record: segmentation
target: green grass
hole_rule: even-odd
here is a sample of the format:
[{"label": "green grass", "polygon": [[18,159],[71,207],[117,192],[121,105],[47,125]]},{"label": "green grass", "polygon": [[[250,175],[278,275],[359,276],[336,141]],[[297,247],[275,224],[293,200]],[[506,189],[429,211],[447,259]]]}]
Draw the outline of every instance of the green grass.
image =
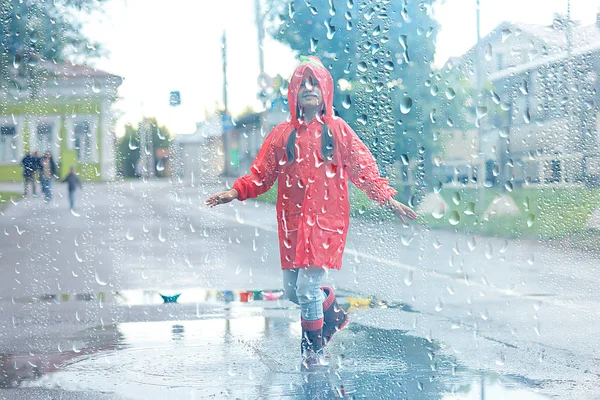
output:
[{"label": "green grass", "polygon": [[[519,210],[518,215],[510,216],[500,216],[494,215],[484,218],[484,213],[500,190],[496,189],[485,189],[481,200],[477,189],[459,189],[455,190],[445,188],[439,193],[449,205],[443,218],[437,219],[430,215],[419,217],[420,222],[424,223],[434,228],[447,228],[459,231],[484,235],[514,238],[520,237],[534,239],[559,239],[589,231],[586,227],[587,222],[594,210],[600,206],[600,189],[574,188],[556,188],[516,189],[511,192],[506,192],[515,202]],[[465,215],[465,209],[469,203],[475,203],[475,215]],[[450,225],[450,219],[455,210],[461,219],[457,225]],[[457,198],[457,193],[460,198],[457,204],[452,200]]]},{"label": "green grass", "polygon": [[17,200],[23,197],[21,193],[14,192],[0,191],[0,211],[5,209],[5,208],[11,204],[9,199]]}]

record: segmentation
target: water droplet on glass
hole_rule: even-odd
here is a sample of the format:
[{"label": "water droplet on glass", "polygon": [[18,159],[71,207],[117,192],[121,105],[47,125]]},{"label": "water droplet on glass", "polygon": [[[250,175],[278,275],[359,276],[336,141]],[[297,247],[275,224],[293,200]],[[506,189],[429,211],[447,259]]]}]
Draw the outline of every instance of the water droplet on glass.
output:
[{"label": "water droplet on glass", "polygon": [[445,95],[448,100],[449,100],[453,99],[456,95],[454,89],[449,87],[445,91]]},{"label": "water droplet on glass", "polygon": [[16,70],[17,69],[19,68],[21,64],[21,60],[22,60],[20,55],[16,54],[13,59],[13,66]]},{"label": "water droplet on glass", "polygon": [[335,26],[331,25],[332,20],[330,17],[330,19],[324,22],[327,32],[326,31],[326,36],[328,40],[332,40],[335,34],[336,30]]},{"label": "water droplet on glass", "polygon": [[409,158],[407,154],[401,154],[401,161],[403,165],[408,166],[409,164]]},{"label": "water droplet on glass", "polygon": [[508,192],[512,192],[513,190],[513,186],[512,182],[508,181],[507,181],[504,186],[505,188]]},{"label": "water droplet on glass", "polygon": [[461,200],[460,194],[458,192],[454,192],[452,196],[452,200],[455,205],[459,205],[459,204]]},{"label": "water droplet on glass", "polygon": [[159,241],[164,243],[166,240],[166,239],[163,234],[162,229],[162,227],[159,227],[158,237]]},{"label": "water droplet on glass", "polygon": [[435,97],[439,92],[439,87],[435,84],[430,87],[430,94]]},{"label": "water droplet on glass", "polygon": [[527,108],[524,113],[523,115],[523,119],[526,124],[529,124],[531,121],[531,116],[529,108]]},{"label": "water droplet on glass", "polygon": [[432,216],[436,219],[440,219],[444,216],[446,209],[445,204],[440,202],[440,203],[435,206],[433,211],[432,212]]},{"label": "water droplet on glass", "polygon": [[393,62],[389,61],[385,63],[384,64],[384,68],[389,71],[393,71],[394,70],[394,66]]},{"label": "water droplet on glass", "polygon": [[407,35],[400,35],[399,38],[399,42],[405,51],[406,51],[408,47],[407,40]]},{"label": "water droplet on glass", "polygon": [[346,109],[348,109],[351,107],[352,103],[350,95],[346,95],[343,100],[342,102],[342,106]]},{"label": "water droplet on glass", "polygon": [[95,271],[95,279],[98,285],[99,284],[101,286],[105,286],[107,284],[106,282],[101,280],[99,276],[97,271]]},{"label": "water droplet on glass", "polygon": [[366,125],[367,121],[367,117],[364,113],[363,115],[361,115],[357,118],[357,122],[358,122],[363,125]]},{"label": "water droplet on glass", "polygon": [[311,53],[315,53],[317,49],[318,41],[317,39],[313,38],[311,38],[310,41],[310,51]]},{"label": "water droplet on glass", "polygon": [[400,110],[402,114],[407,114],[411,111],[413,103],[412,98],[408,97],[404,97],[400,102]]},{"label": "water droplet on glass", "polygon": [[75,252],[75,257],[78,262],[82,263],[83,261],[83,260],[75,250],[74,254]]},{"label": "water droplet on glass", "polygon": [[368,67],[366,62],[362,61],[360,61],[357,65],[357,70],[360,72],[366,72]]},{"label": "water droplet on glass", "polygon": [[404,246],[408,247],[415,236],[415,233],[414,233],[410,235],[401,235],[401,241]]},{"label": "water droplet on glass", "polygon": [[491,61],[493,54],[493,49],[491,44],[489,42],[485,48],[484,55],[486,61]]},{"label": "water droplet on glass", "polygon": [[458,211],[455,210],[451,212],[449,218],[449,223],[454,226],[458,225],[460,221],[460,216],[458,212]]},{"label": "water droplet on glass", "polygon": [[133,151],[134,150],[138,149],[138,146],[133,143],[133,136],[130,136],[129,141],[129,149]]},{"label": "water droplet on glass", "polygon": [[238,209],[235,209],[235,214],[237,222],[241,224],[244,224],[244,220],[241,213]]},{"label": "water droplet on glass", "polygon": [[95,93],[100,93],[102,86],[98,79],[93,79],[92,86],[92,91]]},{"label": "water droplet on glass", "polygon": [[407,287],[412,285],[414,278],[414,272],[412,271],[408,271],[408,272],[405,278],[404,277],[404,282]]},{"label": "water droplet on glass", "polygon": [[528,216],[527,221],[527,225],[528,227],[532,227],[535,219],[535,215],[530,213]]},{"label": "water droplet on glass", "polygon": [[475,213],[475,203],[473,202],[468,202],[465,208],[464,213],[466,215],[474,215]]},{"label": "water droplet on glass", "polygon": [[443,310],[444,306],[444,304],[440,297],[439,299],[438,297],[437,302],[437,303],[435,307],[435,311],[437,312],[441,312]]},{"label": "water droplet on glass", "polygon": [[506,28],[501,31],[501,40],[503,44],[512,34],[512,32],[510,29]]},{"label": "water droplet on glass", "polygon": [[529,92],[528,84],[526,80],[524,80],[520,83],[519,88],[519,89],[523,95],[527,95]]},{"label": "water droplet on glass", "polygon": [[493,246],[489,243],[486,245],[485,256],[487,259],[491,259],[493,256]]},{"label": "water droplet on glass", "polygon": [[488,111],[488,108],[485,106],[477,106],[476,109],[476,115],[477,119],[480,119],[487,115]]},{"label": "water droplet on glass", "polygon": [[470,251],[473,251],[476,247],[476,240],[474,236],[473,236],[467,241],[467,245]]}]

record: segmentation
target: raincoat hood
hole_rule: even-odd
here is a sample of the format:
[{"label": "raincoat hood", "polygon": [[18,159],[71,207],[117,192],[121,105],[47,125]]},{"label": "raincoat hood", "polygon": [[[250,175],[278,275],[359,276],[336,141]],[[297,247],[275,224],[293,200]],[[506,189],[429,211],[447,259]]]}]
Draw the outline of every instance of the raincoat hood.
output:
[{"label": "raincoat hood", "polygon": [[333,106],[333,94],[334,86],[332,77],[327,69],[317,57],[313,56],[300,56],[302,64],[295,69],[291,77],[288,89],[288,101],[291,118],[291,122],[296,128],[301,124],[298,120],[298,93],[301,87],[303,74],[307,69],[311,71],[318,83],[321,91],[325,108],[325,114],[322,118],[323,122],[329,124],[329,120],[334,117]]}]

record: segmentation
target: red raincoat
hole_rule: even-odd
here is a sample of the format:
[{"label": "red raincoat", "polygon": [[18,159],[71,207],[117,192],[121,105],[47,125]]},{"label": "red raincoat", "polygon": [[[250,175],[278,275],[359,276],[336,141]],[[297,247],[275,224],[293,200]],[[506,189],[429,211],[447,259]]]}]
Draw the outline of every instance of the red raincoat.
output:
[{"label": "red raincoat", "polygon": [[[251,173],[236,180],[233,187],[238,193],[239,200],[256,197],[270,189],[274,182],[278,179],[278,197],[276,205],[282,269],[301,268],[309,265],[340,270],[342,262],[342,257],[349,225],[348,179],[359,188],[365,191],[370,198],[381,203],[398,193],[388,185],[388,180],[380,177],[377,165],[371,153],[345,121],[334,116],[332,104],[334,87],[331,75],[316,57],[309,57],[310,61],[304,63],[295,70],[290,80],[288,97],[291,119],[275,127],[266,138],[251,167]],[[325,116],[307,123],[299,122],[297,114],[297,95],[301,86],[303,73],[308,67],[319,83],[325,105]],[[321,134],[324,122],[333,134],[334,151],[332,161],[325,161],[321,153]],[[287,162],[286,147],[289,136],[296,129],[296,158],[292,164]]]}]

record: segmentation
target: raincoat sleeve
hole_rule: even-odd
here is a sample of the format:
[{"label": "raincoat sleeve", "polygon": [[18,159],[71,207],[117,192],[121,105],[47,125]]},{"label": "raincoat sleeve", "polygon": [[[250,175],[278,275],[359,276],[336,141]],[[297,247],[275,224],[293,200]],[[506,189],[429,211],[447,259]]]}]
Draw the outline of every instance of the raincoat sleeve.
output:
[{"label": "raincoat sleeve", "polygon": [[233,187],[238,193],[238,200],[242,201],[248,198],[255,198],[269,190],[277,178],[277,163],[275,157],[275,140],[277,128],[275,128],[265,139],[250,169],[250,173],[240,178],[235,181]]},{"label": "raincoat sleeve", "polygon": [[344,163],[351,182],[366,193],[368,197],[382,205],[387,200],[397,194],[397,191],[389,185],[388,179],[380,176],[377,164],[369,149],[360,139],[348,124],[344,122],[343,129],[346,133],[345,140],[345,146]]}]

